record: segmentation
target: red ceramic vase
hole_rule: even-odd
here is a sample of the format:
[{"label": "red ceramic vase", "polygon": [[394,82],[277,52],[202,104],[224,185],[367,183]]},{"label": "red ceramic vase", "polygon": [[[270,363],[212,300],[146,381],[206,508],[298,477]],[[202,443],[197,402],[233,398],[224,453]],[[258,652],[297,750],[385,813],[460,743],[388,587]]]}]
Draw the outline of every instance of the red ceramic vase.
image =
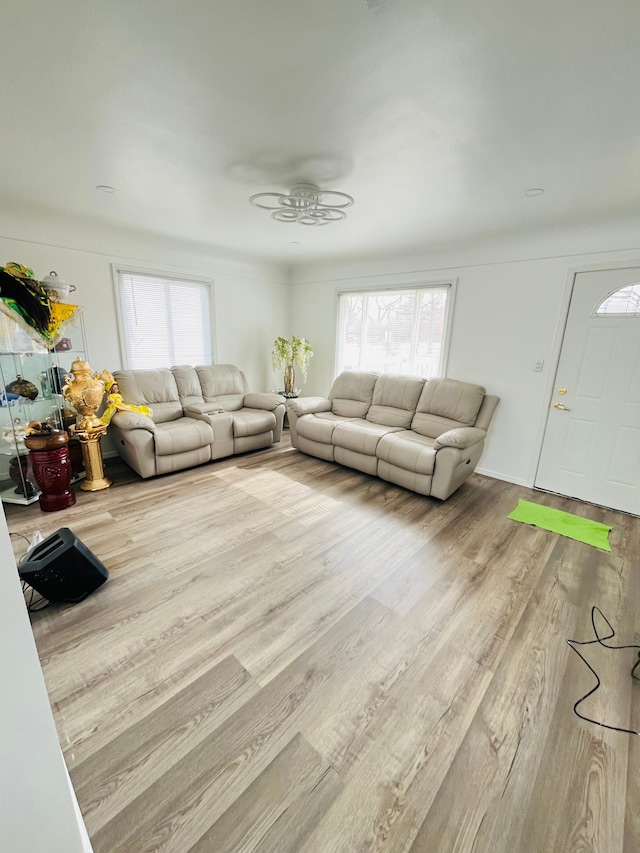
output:
[{"label": "red ceramic vase", "polygon": [[65,509],[75,504],[76,500],[75,493],[69,488],[72,477],[72,471],[68,447],[68,434],[64,431],[56,431],[49,434],[27,436],[24,441],[25,445],[29,449],[35,479],[41,491],[39,502],[42,511],[49,512]]}]

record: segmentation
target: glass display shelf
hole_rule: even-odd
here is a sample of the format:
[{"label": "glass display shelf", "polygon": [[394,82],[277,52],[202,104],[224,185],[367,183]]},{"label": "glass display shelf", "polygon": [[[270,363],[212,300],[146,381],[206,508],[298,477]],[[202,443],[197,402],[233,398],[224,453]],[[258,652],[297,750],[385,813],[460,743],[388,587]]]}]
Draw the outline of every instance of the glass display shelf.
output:
[{"label": "glass display shelf", "polygon": [[[25,430],[30,421],[46,421],[56,429],[65,429],[75,421],[76,414],[60,394],[73,360],[86,357],[84,330],[81,316],[65,332],[66,336],[51,350],[32,340],[19,326],[4,315],[0,315],[0,499],[5,502],[26,505],[38,500],[39,490],[35,481],[28,451],[24,444]],[[69,447],[74,475],[74,481],[83,476],[81,449],[78,442],[71,440]]]}]

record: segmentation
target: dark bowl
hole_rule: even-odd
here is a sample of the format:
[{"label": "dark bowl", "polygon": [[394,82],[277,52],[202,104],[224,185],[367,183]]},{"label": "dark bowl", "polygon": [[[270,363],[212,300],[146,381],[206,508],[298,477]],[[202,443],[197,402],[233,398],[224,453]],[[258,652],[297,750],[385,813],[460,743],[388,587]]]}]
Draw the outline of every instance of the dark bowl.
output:
[{"label": "dark bowl", "polygon": [[69,439],[67,431],[58,430],[50,433],[32,434],[25,437],[24,442],[25,446],[30,450],[39,451],[44,451],[53,450],[68,444]]}]

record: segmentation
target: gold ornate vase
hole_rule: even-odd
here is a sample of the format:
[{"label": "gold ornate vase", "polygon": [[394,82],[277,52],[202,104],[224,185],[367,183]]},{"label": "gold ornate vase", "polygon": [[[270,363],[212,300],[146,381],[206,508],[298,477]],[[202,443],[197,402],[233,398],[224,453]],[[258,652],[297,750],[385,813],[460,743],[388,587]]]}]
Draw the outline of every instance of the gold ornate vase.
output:
[{"label": "gold ornate vase", "polygon": [[102,425],[96,414],[103,400],[105,391],[104,381],[98,373],[92,373],[90,365],[82,359],[78,358],[71,364],[71,373],[74,379],[67,377],[68,381],[62,388],[63,397],[69,402],[78,413],[76,425],[76,430],[83,431],[90,431],[94,429],[101,429]]}]

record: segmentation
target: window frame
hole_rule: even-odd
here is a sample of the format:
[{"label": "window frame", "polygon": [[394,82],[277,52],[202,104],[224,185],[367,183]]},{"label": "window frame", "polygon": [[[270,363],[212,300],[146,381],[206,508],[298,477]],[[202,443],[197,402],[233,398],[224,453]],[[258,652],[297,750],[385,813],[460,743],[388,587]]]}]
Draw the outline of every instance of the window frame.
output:
[{"label": "window frame", "polygon": [[334,379],[342,371],[339,362],[341,342],[339,325],[340,319],[340,297],[351,295],[369,293],[392,293],[401,291],[435,289],[447,287],[449,292],[446,302],[442,344],[440,377],[447,377],[453,318],[457,287],[457,278],[450,278],[425,281],[424,279],[411,282],[399,282],[362,286],[340,286],[335,289],[335,316],[334,325],[335,335],[334,358]]},{"label": "window frame", "polygon": [[600,312],[599,308],[613,296],[617,293],[631,287],[640,287],[640,282],[633,282],[619,287],[618,287],[609,292],[607,296],[600,300],[594,308],[591,316],[599,319],[614,318],[640,318],[640,310],[632,312],[628,311],[624,312]]},{"label": "window frame", "polygon": [[[209,325],[210,345],[212,364],[217,364],[217,339],[215,323],[216,314],[215,301],[215,288],[213,279],[189,274],[185,275],[177,272],[158,268],[144,267],[129,264],[113,263],[111,267],[118,328],[119,347],[123,369],[133,369],[130,364],[127,352],[124,317],[122,308],[120,278],[121,274],[162,279],[169,281],[189,283],[209,286]],[[165,365],[169,367],[174,365]]]}]

